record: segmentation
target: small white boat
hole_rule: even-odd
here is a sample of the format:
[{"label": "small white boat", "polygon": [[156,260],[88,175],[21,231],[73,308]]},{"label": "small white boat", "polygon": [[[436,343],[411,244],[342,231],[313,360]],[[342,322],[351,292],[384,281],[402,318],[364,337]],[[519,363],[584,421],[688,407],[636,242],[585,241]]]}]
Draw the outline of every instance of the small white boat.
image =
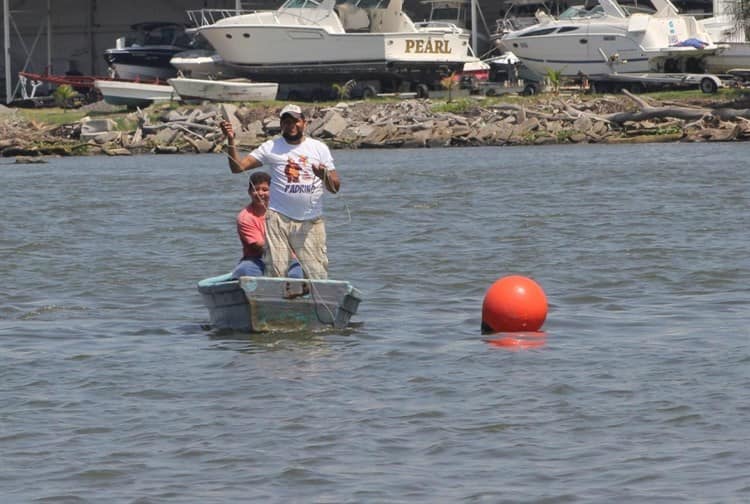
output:
[{"label": "small white boat", "polygon": [[124,81],[112,80],[96,80],[93,85],[99,90],[103,97],[105,102],[115,105],[125,105],[131,108],[147,106],[155,102],[162,102],[180,99],[173,87],[168,84],[156,84]]},{"label": "small white boat", "polygon": [[348,325],[352,315],[356,313],[362,298],[361,292],[345,281],[260,277],[243,277],[234,280],[230,273],[221,276],[204,279],[198,283],[198,289],[209,312],[210,322],[214,328],[255,332],[313,330],[329,328],[342,328]]},{"label": "small white boat", "polygon": [[248,79],[239,78],[222,80],[199,79],[180,77],[167,80],[183,100],[190,99],[198,99],[222,102],[269,101],[275,99],[278,91],[278,83],[270,82],[255,82]]}]

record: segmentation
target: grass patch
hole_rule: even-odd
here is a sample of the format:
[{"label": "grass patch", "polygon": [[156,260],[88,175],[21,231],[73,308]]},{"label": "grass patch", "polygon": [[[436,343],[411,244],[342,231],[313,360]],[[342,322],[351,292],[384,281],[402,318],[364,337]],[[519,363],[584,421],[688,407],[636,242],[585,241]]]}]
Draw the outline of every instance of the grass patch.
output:
[{"label": "grass patch", "polygon": [[51,108],[22,109],[18,109],[18,113],[26,120],[41,123],[58,126],[59,125],[73,123],[78,121],[83,117],[87,115],[86,113],[77,109],[64,109],[57,107],[49,107]]},{"label": "grass patch", "polygon": [[432,106],[432,110],[435,112],[451,113],[455,113],[459,114],[464,112],[477,106],[477,101],[469,98],[465,98],[461,99],[457,99],[449,102],[437,103]]}]

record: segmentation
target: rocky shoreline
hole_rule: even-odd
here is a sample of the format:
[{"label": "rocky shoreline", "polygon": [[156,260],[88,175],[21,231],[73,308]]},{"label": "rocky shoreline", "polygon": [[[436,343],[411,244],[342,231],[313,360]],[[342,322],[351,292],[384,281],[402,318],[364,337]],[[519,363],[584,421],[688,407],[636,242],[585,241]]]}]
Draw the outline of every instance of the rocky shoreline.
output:
[{"label": "rocky shoreline", "polygon": [[[743,102],[711,102],[706,100],[656,103],[652,100],[627,93],[592,97],[576,94],[564,96],[551,95],[530,100],[486,102],[482,100],[468,99],[447,103],[424,100],[342,102],[332,106],[302,105],[308,118],[308,133],[327,142],[333,148],[352,149],[527,145],[586,143],[740,141],[750,139],[750,111]],[[124,124],[133,126],[122,128],[112,119],[87,117],[70,124],[51,126],[24,120],[17,110],[5,107],[0,109],[0,154],[4,157],[16,157],[18,162],[32,162],[44,156],[96,155],[128,155],[146,153],[204,153],[221,151],[225,145],[217,124],[224,116],[233,122],[240,148],[248,150],[279,133],[278,106],[259,105],[249,106],[205,103],[201,105],[157,105],[128,114]]]}]

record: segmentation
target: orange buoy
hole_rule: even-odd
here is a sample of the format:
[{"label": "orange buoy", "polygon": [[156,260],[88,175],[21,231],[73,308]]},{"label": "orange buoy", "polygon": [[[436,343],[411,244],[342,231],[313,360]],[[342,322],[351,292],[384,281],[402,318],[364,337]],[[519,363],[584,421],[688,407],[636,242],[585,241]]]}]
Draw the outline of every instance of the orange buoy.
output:
[{"label": "orange buoy", "polygon": [[547,316],[547,300],[543,290],[537,283],[529,278],[517,275],[512,275],[497,280],[488,290],[483,301],[482,312],[482,334],[502,332],[532,332],[539,331]]}]

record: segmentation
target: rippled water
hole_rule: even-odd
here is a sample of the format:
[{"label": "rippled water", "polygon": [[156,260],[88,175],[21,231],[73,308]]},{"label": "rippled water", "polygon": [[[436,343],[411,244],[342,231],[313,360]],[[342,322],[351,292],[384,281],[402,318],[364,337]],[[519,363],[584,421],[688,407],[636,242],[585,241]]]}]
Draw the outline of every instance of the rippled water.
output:
[{"label": "rippled water", "polygon": [[[0,274],[0,492],[3,502],[358,502],[749,502],[750,332],[747,325],[750,295],[748,146],[742,143],[334,152],[343,181],[342,195],[327,198],[331,278],[351,280],[365,295],[353,328],[316,334],[250,335],[212,330],[195,285],[199,279],[229,271],[241,253],[232,218],[246,200],[245,175],[231,175],[221,156],[187,156],[56,159],[45,165],[1,164]],[[550,304],[544,348],[513,352],[488,344],[479,333],[481,303],[487,287],[505,274],[527,274],[543,286]]]}]

